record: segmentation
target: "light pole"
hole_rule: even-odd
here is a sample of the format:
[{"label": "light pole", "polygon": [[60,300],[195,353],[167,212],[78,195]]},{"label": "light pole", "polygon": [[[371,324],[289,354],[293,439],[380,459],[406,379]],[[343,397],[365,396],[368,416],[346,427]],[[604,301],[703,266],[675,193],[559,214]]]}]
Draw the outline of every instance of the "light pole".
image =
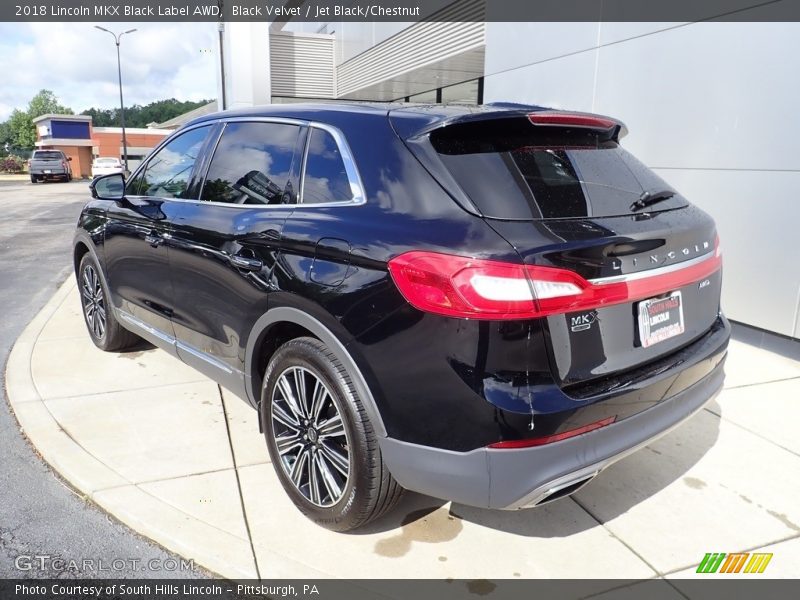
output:
[{"label": "light pole", "polygon": [[118,67],[119,92],[120,98],[121,120],[124,163],[126,174],[128,171],[128,158],[127,143],[125,127],[125,117],[122,85],[120,51],[120,40],[123,35],[137,31],[137,29],[133,29],[125,31],[119,34],[113,32],[100,26],[95,25],[95,28],[108,33],[114,37],[117,51]]}]

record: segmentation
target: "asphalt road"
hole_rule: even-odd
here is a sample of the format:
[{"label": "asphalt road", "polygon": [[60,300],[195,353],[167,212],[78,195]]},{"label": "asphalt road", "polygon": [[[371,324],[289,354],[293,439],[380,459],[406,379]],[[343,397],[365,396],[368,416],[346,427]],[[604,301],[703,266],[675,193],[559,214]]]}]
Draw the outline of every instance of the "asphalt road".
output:
[{"label": "asphalt road", "polygon": [[175,565],[176,557],[136,534],[81,497],[51,471],[21,434],[16,419],[10,412],[5,393],[5,364],[14,341],[67,276],[71,276],[71,240],[81,207],[89,196],[86,182],[32,184],[25,182],[0,181],[0,334],[0,380],[4,401],[0,403],[0,578],[56,577],[65,578],[94,577],[200,577],[202,572],[181,571]]}]

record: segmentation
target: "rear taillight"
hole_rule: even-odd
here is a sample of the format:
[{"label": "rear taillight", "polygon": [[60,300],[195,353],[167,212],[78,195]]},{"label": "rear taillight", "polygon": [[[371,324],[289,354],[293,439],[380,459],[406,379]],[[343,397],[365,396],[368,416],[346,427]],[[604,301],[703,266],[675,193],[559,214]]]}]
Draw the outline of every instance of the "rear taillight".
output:
[{"label": "rear taillight", "polygon": [[534,438],[519,440],[510,440],[493,443],[488,446],[488,448],[499,449],[515,449],[539,446],[565,440],[583,434],[590,432],[611,424],[616,421],[616,416],[612,416],[571,430],[555,434]]},{"label": "rear taillight", "polygon": [[648,298],[669,292],[707,277],[717,271],[721,265],[718,241],[715,250],[697,259],[654,270],[588,281],[570,270],[552,267],[516,264],[422,251],[409,251],[390,260],[388,268],[397,287],[408,302],[422,311],[453,317],[494,320],[525,319],[586,310]]},{"label": "rear taillight", "polygon": [[514,264],[420,251],[412,251],[396,257],[388,262],[388,268],[397,286],[407,301],[420,310],[453,317],[484,319],[512,319],[532,316],[533,307],[531,289],[523,266]]},{"label": "rear taillight", "polygon": [[593,115],[541,111],[529,114],[528,119],[535,125],[544,125],[566,127],[572,127],[607,130],[622,124],[612,119]]}]

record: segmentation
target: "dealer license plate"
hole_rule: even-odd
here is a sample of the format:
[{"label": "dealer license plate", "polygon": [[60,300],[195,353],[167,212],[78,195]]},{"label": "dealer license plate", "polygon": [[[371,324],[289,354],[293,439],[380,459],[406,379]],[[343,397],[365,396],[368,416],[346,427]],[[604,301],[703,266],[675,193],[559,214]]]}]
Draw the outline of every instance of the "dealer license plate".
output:
[{"label": "dealer license plate", "polygon": [[638,305],[638,314],[639,336],[641,346],[646,348],[683,333],[685,329],[681,293],[677,291],[664,298],[657,298],[641,301]]}]

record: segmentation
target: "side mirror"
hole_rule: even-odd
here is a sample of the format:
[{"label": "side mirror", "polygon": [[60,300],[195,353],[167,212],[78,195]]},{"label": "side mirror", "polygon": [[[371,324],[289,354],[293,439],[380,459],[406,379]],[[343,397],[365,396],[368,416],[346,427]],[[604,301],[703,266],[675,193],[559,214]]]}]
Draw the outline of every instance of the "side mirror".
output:
[{"label": "side mirror", "polygon": [[125,179],[121,173],[114,173],[98,177],[91,182],[90,186],[93,198],[116,201],[122,200],[125,195]]},{"label": "side mirror", "polygon": [[72,157],[67,157],[67,160],[71,162],[73,159]]}]

